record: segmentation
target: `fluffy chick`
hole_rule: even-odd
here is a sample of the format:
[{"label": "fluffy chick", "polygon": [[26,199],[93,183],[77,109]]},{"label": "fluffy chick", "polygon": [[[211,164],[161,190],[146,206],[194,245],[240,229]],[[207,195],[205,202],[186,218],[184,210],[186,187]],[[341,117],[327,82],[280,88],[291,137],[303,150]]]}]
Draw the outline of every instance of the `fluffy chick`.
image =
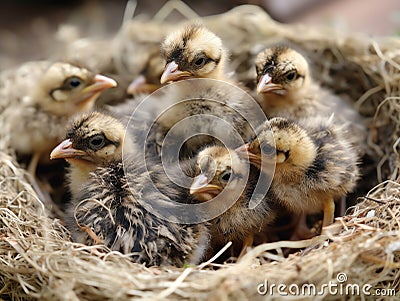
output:
[{"label": "fluffy chick", "polygon": [[201,25],[196,24],[192,24],[172,33],[166,37],[161,46],[161,53],[166,62],[166,65],[160,81],[162,85],[167,82],[180,80],[188,78],[209,78],[230,81],[225,72],[225,66],[227,58],[227,53],[220,38],[210,31]]},{"label": "fluffy chick", "polygon": [[70,167],[68,175],[69,181],[69,186],[72,196],[75,198],[82,189],[89,176],[90,172],[93,172],[98,166],[106,167],[114,162],[118,162],[122,160],[122,151],[124,139],[125,129],[122,123],[110,116],[97,112],[84,114],[76,118],[71,124],[64,140],[58,146],[54,148],[50,155],[50,159],[56,159],[63,158],[70,163]]},{"label": "fluffy chick", "polygon": [[[238,143],[234,134],[229,125],[246,141],[253,135],[252,122],[254,127],[260,125],[265,119],[265,115],[254,100],[244,91],[231,83],[224,83],[216,80],[212,81],[207,79],[217,79],[229,81],[224,69],[227,55],[220,39],[201,25],[190,25],[169,35],[162,44],[162,53],[167,62],[161,82],[180,81],[174,85],[168,85],[140,104],[136,112],[146,112],[140,118],[136,118],[135,130],[146,125],[153,126],[147,141],[150,148],[157,149],[151,152],[160,155],[160,149],[169,144],[164,139],[167,134],[174,138],[169,140],[174,145],[179,145],[181,141],[183,145],[180,158],[193,157],[202,146],[224,139],[228,147],[234,148],[244,143]],[[116,114],[123,115],[133,110],[128,107],[134,107],[138,102],[139,97],[135,101],[113,109]],[[216,117],[212,121],[210,116]],[[176,65],[176,70],[171,68]],[[180,123],[186,120],[186,124]],[[175,153],[170,156],[174,157]]]},{"label": "fluffy chick", "polygon": [[313,116],[316,114],[328,116],[335,112],[336,118],[349,121],[356,122],[360,121],[360,117],[354,109],[345,101],[322,87],[311,77],[309,64],[303,55],[291,48],[284,46],[277,46],[266,49],[257,55],[255,63],[257,75],[257,92],[260,96],[258,101],[266,114],[270,117],[279,117],[299,118]]},{"label": "fluffy chick", "polygon": [[[243,242],[243,248],[252,245],[253,239],[253,234],[261,229],[263,225],[271,223],[274,219],[275,215],[273,202],[269,200],[265,200],[254,209],[249,209],[249,204],[256,184],[258,180],[258,170],[250,168],[248,160],[244,158],[240,158],[236,152],[220,146],[210,146],[201,151],[196,158],[196,175],[190,188],[190,192],[199,202],[207,202],[218,196],[221,197],[214,206],[217,206],[219,212],[223,208],[223,213],[211,221],[211,232],[213,244],[224,244],[230,241],[236,241]],[[234,196],[237,196],[237,200],[232,202]],[[243,187],[243,191],[239,190]]]},{"label": "fluffy chick", "polygon": [[[168,221],[150,212],[148,208],[143,205],[149,200],[160,200],[169,204],[173,203],[169,196],[186,196],[190,199],[189,193],[183,194],[176,190],[177,186],[169,185],[169,181],[160,181],[159,185],[166,185],[159,190],[152,190],[150,177],[145,165],[140,163],[137,158],[128,156],[126,160],[122,160],[122,148],[124,143],[130,143],[124,138],[125,132],[124,126],[114,118],[97,113],[93,113],[88,115],[84,115],[73,124],[67,135],[67,139],[54,149],[51,155],[53,159],[58,158],[65,158],[70,164],[70,187],[73,197],[68,213],[67,226],[70,230],[75,241],[90,245],[102,243],[112,249],[126,254],[130,253],[132,258],[136,262],[148,265],[174,265],[181,266],[186,263],[197,263],[202,259],[209,240],[207,229],[204,224],[194,225],[184,225]],[[186,199],[173,201],[187,202]]]},{"label": "fluffy chick", "polygon": [[[265,115],[257,103],[244,91],[233,85],[219,81],[211,81],[204,79],[178,81],[175,85],[167,85],[145,99],[143,94],[126,103],[110,108],[113,113],[128,120],[131,116],[129,130],[139,144],[144,145],[151,154],[160,156],[163,151],[163,158],[169,161],[177,159],[175,154],[179,153],[179,159],[191,158],[204,146],[211,143],[223,143],[233,149],[241,145],[254,135],[254,129],[265,121]],[[134,111],[134,115],[130,114]]]},{"label": "fluffy chick", "polygon": [[160,83],[160,78],[164,70],[164,59],[160,55],[158,46],[156,50],[151,54],[146,64],[140,73],[138,77],[133,80],[130,84],[127,89],[128,94],[134,95],[141,94],[149,94],[153,92],[162,86]]},{"label": "fluffy chick", "polygon": [[9,146],[21,155],[33,155],[30,167],[31,173],[35,172],[38,160],[42,157],[48,158],[50,151],[60,140],[64,133],[64,128],[69,117],[74,114],[91,110],[94,105],[96,99],[104,89],[116,86],[116,82],[108,77],[97,75],[85,68],[68,63],[40,61],[42,62],[28,62],[17,69],[3,72],[0,76],[1,88],[1,94],[0,107],[2,124],[6,126],[6,131],[9,135]]},{"label": "fluffy chick", "polygon": [[324,211],[323,226],[327,226],[333,222],[334,214],[334,199],[344,196],[353,190],[359,177],[358,154],[352,144],[352,140],[349,136],[345,126],[337,126],[330,120],[318,117],[306,119],[294,122],[284,118],[272,118],[269,123],[273,134],[272,136],[268,126],[264,125],[257,130],[257,137],[247,146],[250,160],[253,164],[259,167],[263,164],[270,164],[272,160],[277,163],[271,188],[271,192],[279,202],[293,212],[308,214]]}]

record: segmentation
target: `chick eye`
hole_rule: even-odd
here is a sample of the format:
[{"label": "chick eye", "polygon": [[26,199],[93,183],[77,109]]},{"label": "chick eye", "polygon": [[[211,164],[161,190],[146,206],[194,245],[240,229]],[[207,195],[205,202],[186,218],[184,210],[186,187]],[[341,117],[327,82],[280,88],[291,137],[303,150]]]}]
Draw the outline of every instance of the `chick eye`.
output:
[{"label": "chick eye", "polygon": [[98,150],[102,148],[105,144],[105,137],[102,135],[97,135],[90,138],[89,143],[90,148],[94,150]]},{"label": "chick eye", "polygon": [[224,182],[228,182],[230,178],[232,173],[231,169],[229,169],[225,171],[221,174],[220,179],[220,180]]},{"label": "chick eye", "polygon": [[74,132],[73,130],[68,130],[66,134],[66,138],[69,139],[73,137],[75,133]]},{"label": "chick eye", "polygon": [[267,143],[262,143],[260,146],[262,153],[267,156],[271,156],[276,153],[276,148],[271,145]]},{"label": "chick eye", "polygon": [[76,77],[72,77],[68,79],[67,78],[66,85],[66,86],[72,89],[75,88],[79,87],[81,85],[82,81],[80,78]]},{"label": "chick eye", "polygon": [[296,79],[297,77],[297,72],[295,70],[291,70],[293,71],[288,72],[285,76],[287,80],[292,81]]},{"label": "chick eye", "polygon": [[202,58],[198,58],[194,63],[197,67],[203,66],[204,65],[206,61],[204,57],[200,57]]}]

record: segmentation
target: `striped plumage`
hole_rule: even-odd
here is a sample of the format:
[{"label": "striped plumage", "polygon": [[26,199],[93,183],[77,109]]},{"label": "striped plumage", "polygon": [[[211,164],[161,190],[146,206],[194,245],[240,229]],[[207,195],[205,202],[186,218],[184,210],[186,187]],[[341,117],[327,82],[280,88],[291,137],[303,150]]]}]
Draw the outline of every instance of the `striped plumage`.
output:
[{"label": "striped plumage", "polygon": [[[167,217],[177,222],[166,220],[154,213],[153,209],[145,207],[152,201],[164,201],[168,206],[173,206],[174,202],[190,203],[192,199],[188,191],[170,182],[163,172],[161,166],[155,165],[150,173],[138,155],[136,157],[128,154],[122,159],[122,149],[129,151],[135,149],[129,138],[125,138],[125,129],[122,123],[110,116],[95,112],[90,114],[85,114],[73,122],[63,142],[52,151],[52,158],[65,158],[70,164],[69,176],[70,180],[70,189],[73,197],[67,213],[66,223],[72,234],[74,241],[90,245],[103,243],[113,250],[131,254],[133,261],[150,265],[176,265],[181,266],[185,263],[197,263],[202,259],[209,240],[207,229],[204,224],[192,225],[180,224],[169,212]],[[152,180],[157,188],[152,190]]]},{"label": "striped plumage", "polygon": [[225,71],[226,63],[228,54],[223,46],[220,38],[200,24],[193,24],[171,33],[166,37],[161,46],[161,53],[166,62],[165,70],[161,78],[161,83],[164,83],[189,78],[210,78],[230,81]]},{"label": "striped plumage", "polygon": [[90,112],[92,113],[81,114],[71,121],[64,139],[52,152],[50,158],[55,159],[62,158],[71,164],[67,175],[69,183],[69,188],[73,198],[75,197],[85,184],[90,172],[93,172],[97,167],[101,166],[105,167],[114,162],[122,161],[122,154],[124,139],[125,127],[113,117],[97,112]]},{"label": "striped plumage", "polygon": [[288,47],[279,45],[274,47],[268,48],[258,54],[255,63],[257,75],[257,93],[259,93],[259,102],[265,113],[270,117],[276,117],[301,118],[311,116],[318,114],[322,116],[330,116],[333,112],[337,112],[337,118],[343,118],[354,122],[360,119],[356,111],[351,108],[350,104],[345,101],[320,85],[316,80],[312,78],[309,64],[304,56],[300,53]]},{"label": "striped plumage", "polygon": [[[210,205],[210,210],[221,212],[223,210],[221,214],[210,221],[211,225],[210,229],[213,245],[223,245],[229,241],[238,242],[243,242],[244,247],[252,244],[252,238],[254,234],[260,231],[264,226],[272,223],[276,215],[276,204],[272,199],[266,198],[254,208],[250,208],[250,201],[254,192],[259,176],[258,170],[250,165],[247,159],[240,158],[236,151],[219,146],[210,146],[203,149],[195,158],[195,164],[192,168],[196,169],[196,176],[191,186],[191,193],[200,202],[207,202],[217,197],[221,199],[212,200],[217,204]],[[267,185],[265,177],[263,185]]]},{"label": "striped plumage", "polygon": [[[265,120],[265,116],[258,104],[229,77],[225,70],[227,58],[221,39],[201,25],[193,24],[173,32],[167,36],[161,46],[161,52],[167,64],[164,71],[161,82],[175,82],[158,91],[139,105],[141,98],[111,109],[115,114],[126,115],[132,113],[136,109],[135,117],[132,122],[133,135],[138,135],[142,129],[146,130],[153,126],[146,143],[152,153],[159,155],[162,146],[176,145],[182,142],[183,146],[180,152],[180,158],[193,157],[202,146],[212,143],[218,143],[224,139],[228,147],[234,148],[240,145],[254,134],[250,123],[255,127],[261,124]],[[169,157],[174,159],[175,153],[165,155],[164,159]],[[169,141],[163,141],[167,134],[171,136]],[[185,120],[186,118],[186,123],[180,123]],[[239,137],[235,137],[236,132]]]},{"label": "striped plumage", "polygon": [[[147,200],[163,200],[171,204],[174,202],[165,194],[149,189],[148,172],[144,166],[133,169],[130,174],[125,174],[122,162],[116,162],[107,167],[100,167],[90,174],[87,184],[71,205],[69,227],[72,231],[75,240],[89,245],[99,243],[80,227],[89,227],[101,242],[107,245],[110,249],[119,251],[126,254],[131,253],[132,260],[139,263],[144,263],[148,266],[159,265],[170,265],[181,266],[186,263],[199,263],[207,249],[209,237],[205,224],[191,225],[184,225],[164,220],[146,209],[143,205]],[[173,187],[164,187],[163,191],[174,189]],[[125,164],[135,164],[134,159]]]},{"label": "striped plumage", "polygon": [[366,127],[362,118],[352,106],[350,102],[333,93],[319,84],[312,76],[309,64],[304,56],[295,50],[285,46],[276,46],[266,49],[259,53],[256,59],[257,85],[258,100],[265,113],[269,117],[285,117],[293,119],[298,119],[317,116],[323,116],[328,118],[334,113],[334,118],[338,124],[347,123],[349,130],[356,136],[360,138],[355,141],[357,141],[360,153],[365,152],[361,148],[362,144],[366,137]]},{"label": "striped plumage", "polygon": [[302,213],[314,213],[325,210],[324,225],[331,223],[333,218],[334,199],[344,196],[354,189],[359,175],[359,159],[357,151],[354,147],[353,140],[357,138],[350,135],[346,125],[338,126],[330,119],[317,117],[293,121],[283,118],[274,118],[269,121],[273,135],[272,136],[267,125],[262,126],[257,130],[258,138],[253,140],[248,147],[250,154],[250,160],[257,166],[275,160],[276,164],[275,172],[270,192],[286,207],[293,212]]}]

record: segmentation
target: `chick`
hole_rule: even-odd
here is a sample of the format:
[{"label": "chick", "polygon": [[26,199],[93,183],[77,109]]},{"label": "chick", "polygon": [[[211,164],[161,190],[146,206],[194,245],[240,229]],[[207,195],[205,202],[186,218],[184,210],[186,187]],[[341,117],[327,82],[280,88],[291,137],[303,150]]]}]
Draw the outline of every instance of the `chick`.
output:
[{"label": "chick", "polygon": [[[177,81],[174,85],[168,85],[159,90],[137,106],[138,102],[134,101],[127,106],[135,107],[136,112],[146,112],[139,118],[131,118],[137,122],[133,127],[135,129],[142,128],[150,123],[151,129],[148,141],[152,153],[161,155],[161,148],[167,148],[170,143],[173,147],[182,144],[179,158],[193,157],[202,146],[212,143],[218,143],[222,140],[229,148],[236,148],[253,135],[253,129],[265,120],[265,115],[254,100],[244,91],[237,86],[225,73],[225,63],[227,59],[227,54],[220,39],[201,25],[190,25],[169,35],[162,44],[161,51],[167,62],[162,78],[161,83]],[[133,112],[125,105],[112,109],[116,113]],[[175,153],[164,155],[164,158],[174,157]],[[178,66],[176,70],[172,68],[174,64]],[[170,139],[165,141],[168,134]],[[183,81],[184,77],[189,79]]]},{"label": "chick", "polygon": [[292,212],[308,214],[324,211],[323,226],[327,226],[333,222],[335,205],[334,199],[344,196],[354,189],[359,175],[358,161],[359,162],[358,154],[352,144],[352,140],[347,131],[345,125],[341,126],[335,125],[331,119],[316,117],[301,120],[294,122],[284,118],[272,118],[269,123],[273,134],[272,136],[267,123],[256,130],[257,136],[247,147],[250,161],[259,168],[264,164],[268,164],[272,161],[276,162],[274,178],[270,189],[275,198]]},{"label": "chick", "polygon": [[221,14],[202,17],[202,23],[210,30],[217,34],[222,40],[225,47],[229,50],[230,56],[230,65],[235,71],[235,78],[246,84],[249,88],[254,86],[254,76],[251,69],[254,64],[254,50],[260,49],[259,47],[269,40],[273,40],[280,38],[275,29],[275,23],[262,7],[254,5],[241,5]]},{"label": "chick", "polygon": [[329,116],[335,111],[336,118],[346,121],[358,122],[361,118],[353,108],[345,101],[322,87],[311,77],[309,65],[304,56],[295,50],[285,46],[276,46],[266,49],[258,54],[255,62],[257,75],[257,92],[260,96],[258,101],[266,114],[270,117],[279,117],[300,118],[314,116],[315,114]]},{"label": "chick", "polygon": [[105,167],[114,162],[122,161],[122,151],[124,139],[125,128],[122,124],[112,117],[98,112],[91,112],[78,117],[73,121],[66,135],[66,139],[53,149],[50,155],[50,159],[64,158],[71,166],[68,174],[69,186],[72,196],[75,198],[82,189],[89,176],[89,173],[94,171],[97,167],[101,166]]},{"label": "chick", "polygon": [[158,47],[156,51],[151,54],[145,66],[138,77],[133,80],[130,84],[127,89],[128,94],[134,95],[141,94],[149,94],[153,92],[162,86],[160,83],[160,78],[163,72],[164,68],[164,60],[160,55]]},{"label": "chick", "polygon": [[229,81],[230,80],[225,73],[225,66],[227,58],[227,52],[223,46],[220,38],[210,31],[201,25],[193,24],[172,33],[166,37],[161,46],[161,53],[167,63],[160,80],[161,84],[172,81],[176,81],[189,78],[209,78]]},{"label": "chick", "polygon": [[275,206],[273,200],[265,200],[253,209],[249,208],[251,198],[258,180],[259,173],[256,169],[250,168],[248,160],[244,158],[240,158],[236,152],[220,146],[208,146],[196,156],[196,176],[193,181],[190,188],[190,192],[199,202],[207,202],[215,198],[216,204],[210,204],[210,210],[221,214],[211,221],[211,232],[213,244],[219,245],[227,243],[228,241],[243,242],[243,251],[247,246],[251,246],[253,242],[253,234],[261,229],[263,225],[267,225],[273,221],[275,216]]},{"label": "chick", "polygon": [[124,22],[119,31],[112,42],[114,67],[119,75],[128,76],[132,82],[127,88],[128,94],[135,95],[143,93],[150,93],[160,87],[160,78],[164,68],[165,62],[160,53],[160,44],[168,33],[174,30],[176,25],[154,20],[142,20],[139,18],[135,18]]},{"label": "chick", "polygon": [[[118,74],[130,75],[132,78],[136,78],[146,67],[151,58],[155,56],[161,57],[160,54],[160,44],[168,33],[174,30],[175,25],[164,22],[159,22],[152,20],[142,20],[135,18],[124,23],[115,37],[112,42],[113,54],[113,61]],[[160,62],[162,67],[163,67],[164,62]]]},{"label": "chick", "polygon": [[8,133],[9,146],[21,155],[32,155],[29,171],[34,175],[39,158],[47,158],[52,148],[59,142],[63,135],[64,127],[67,123],[68,118],[75,113],[88,111],[93,108],[96,99],[104,89],[116,87],[116,82],[110,78],[101,75],[97,75],[85,68],[62,62],[54,62],[41,61],[27,63],[15,70],[5,71],[0,75],[1,91],[0,109],[1,113],[1,124],[6,126],[4,133]]},{"label": "chick", "polygon": [[[172,205],[174,201],[188,202],[186,199],[178,200],[171,200],[170,196],[190,196],[177,191],[177,186],[167,186],[157,190],[150,189],[152,183],[145,165],[134,156],[127,155],[127,159],[122,159],[122,151],[123,145],[130,142],[125,137],[125,128],[122,123],[111,117],[98,113],[86,114],[74,122],[67,134],[67,139],[54,149],[51,155],[51,159],[64,158],[70,163],[70,188],[73,198],[68,213],[67,226],[70,230],[74,241],[90,245],[102,243],[106,245],[111,249],[130,255],[135,262],[144,263],[149,266],[154,265],[174,265],[181,266],[186,263],[197,263],[201,260],[208,245],[209,238],[206,226],[202,224],[194,225],[184,225],[168,221],[150,211],[145,205],[151,200],[160,200]],[[159,181],[159,185],[168,185],[168,181]]]},{"label": "chick", "polygon": [[112,113],[129,122],[129,130],[140,146],[153,156],[163,156],[163,160],[170,161],[177,161],[179,153],[179,159],[186,159],[195,156],[201,147],[211,143],[224,144],[233,149],[241,145],[254,135],[254,129],[265,121],[265,115],[257,103],[244,91],[236,86],[224,82],[205,79],[191,79],[180,81],[173,85],[168,85],[158,90],[150,96],[140,95],[125,103],[109,108]]}]

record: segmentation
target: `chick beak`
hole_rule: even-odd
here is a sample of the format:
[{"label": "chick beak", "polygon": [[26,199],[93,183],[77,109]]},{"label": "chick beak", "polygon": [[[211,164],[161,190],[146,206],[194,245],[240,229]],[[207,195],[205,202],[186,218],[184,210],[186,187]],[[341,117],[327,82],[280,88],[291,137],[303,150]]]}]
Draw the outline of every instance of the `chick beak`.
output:
[{"label": "chick beak", "polygon": [[208,183],[208,177],[203,174],[201,174],[194,178],[194,179],[191,185],[190,190],[190,194],[200,195],[203,194],[217,195],[222,189],[219,186],[211,184]]},{"label": "chick beak", "polygon": [[261,169],[261,167],[262,159],[260,155],[257,155],[251,152],[250,150],[250,146],[248,143],[239,147],[235,150],[241,158],[245,159],[250,161],[250,163]]},{"label": "chick beak", "polygon": [[171,61],[173,62],[168,63],[165,68],[160,80],[160,83],[163,84],[171,81],[175,81],[192,76],[190,72],[186,71],[182,71],[180,70],[178,65],[175,61]]},{"label": "chick beak", "polygon": [[82,151],[83,150],[74,149],[72,146],[72,142],[70,139],[66,139],[53,149],[50,155],[50,160],[63,158],[65,159],[70,158],[74,158],[83,156],[87,155],[86,152]]},{"label": "chick beak", "polygon": [[257,85],[257,92],[258,94],[263,93],[267,93],[271,92],[273,93],[279,91],[281,92],[285,90],[283,88],[282,86],[278,84],[272,83],[272,77],[268,74],[266,74],[262,76]]},{"label": "chick beak", "polygon": [[96,100],[96,99],[100,94],[103,91],[109,88],[116,87],[118,83],[114,80],[108,77],[99,74],[94,77],[94,83],[84,88],[81,92],[81,96],[78,100],[78,103],[84,103]]},{"label": "chick beak", "polygon": [[141,75],[131,82],[127,89],[127,93],[133,95],[134,95],[143,91],[143,89],[142,89],[146,83],[146,79],[144,75]]},{"label": "chick beak", "polygon": [[161,86],[157,85],[148,83],[144,75],[141,75],[131,82],[127,89],[127,93],[131,95],[135,95],[141,93],[151,93],[158,89]]}]

